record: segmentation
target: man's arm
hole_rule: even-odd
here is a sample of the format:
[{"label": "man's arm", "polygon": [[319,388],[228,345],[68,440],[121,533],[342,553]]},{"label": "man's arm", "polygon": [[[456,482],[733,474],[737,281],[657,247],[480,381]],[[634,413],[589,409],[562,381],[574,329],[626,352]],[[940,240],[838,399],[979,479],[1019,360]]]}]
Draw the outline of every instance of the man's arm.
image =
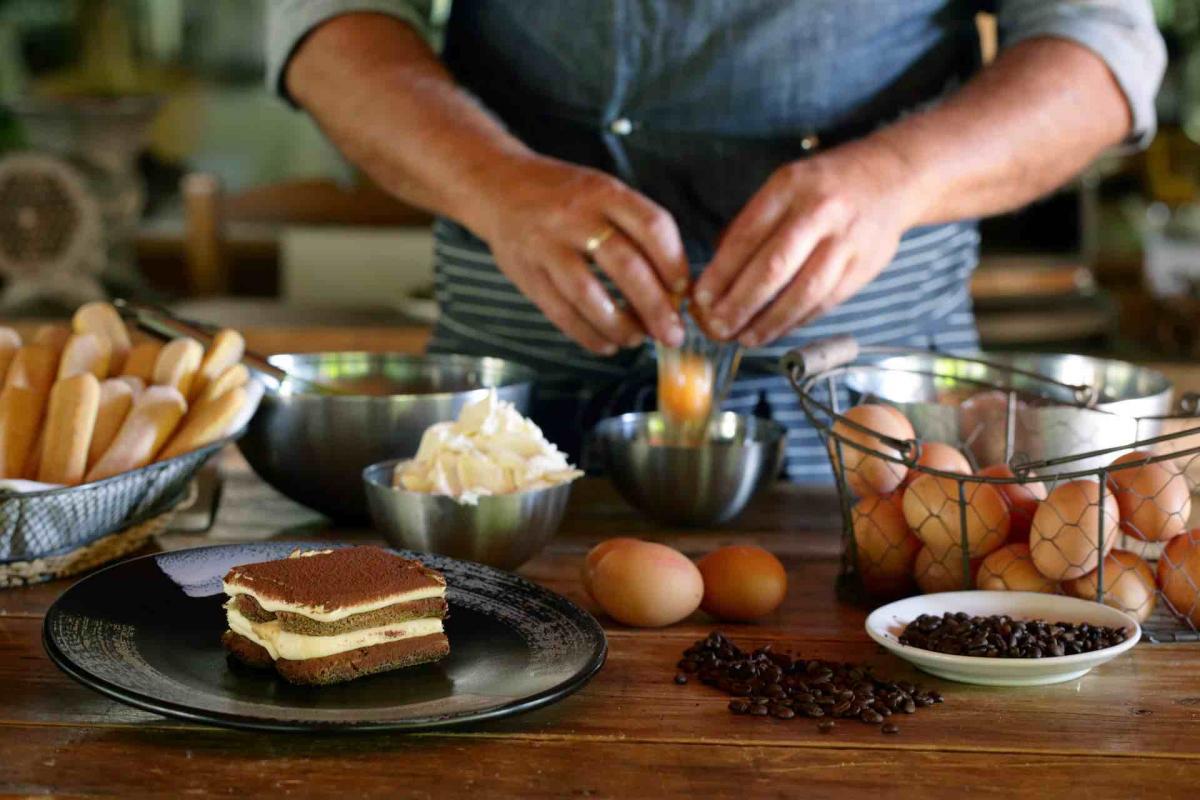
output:
[{"label": "man's arm", "polygon": [[[682,324],[670,304],[669,292],[686,289],[687,265],[679,233],[671,216],[658,205],[606,174],[538,155],[525,147],[455,83],[431,49],[410,25],[380,14],[346,14],[324,23],[309,35],[291,57],[283,77],[288,93],[313,116],[340,150],[388,191],[411,203],[462,222],[488,243],[500,268],[560,329],[590,350],[607,354],[640,343],[646,332],[672,344],[682,340]],[[587,239],[611,227],[616,230],[595,253],[595,260],[627,297],[632,309],[619,309],[590,270],[583,254]]]},{"label": "man's arm", "polygon": [[1131,127],[1131,106],[1109,67],[1091,50],[1064,38],[1030,38],[1006,50],[957,94],[935,108],[908,117],[865,138],[783,168],[773,175],[731,224],[715,256],[695,287],[697,304],[708,309],[709,327],[717,334],[752,346],[771,341],[847,300],[888,264],[904,231],[918,225],[1003,212],[1025,204],[1073,177],[1102,151],[1128,137]]}]

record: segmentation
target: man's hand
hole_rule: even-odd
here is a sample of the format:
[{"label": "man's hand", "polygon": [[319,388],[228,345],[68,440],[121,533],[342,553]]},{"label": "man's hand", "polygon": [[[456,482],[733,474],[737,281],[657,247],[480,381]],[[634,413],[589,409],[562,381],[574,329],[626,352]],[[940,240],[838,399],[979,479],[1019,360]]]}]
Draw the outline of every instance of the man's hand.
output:
[{"label": "man's hand", "polygon": [[694,287],[693,298],[708,314],[708,326],[714,335],[751,347],[770,342],[843,302],[877,275],[893,257],[901,235],[913,222],[915,188],[905,174],[903,162],[884,146],[864,140],[812,158],[788,164],[775,172],[729,225],[713,259]]},{"label": "man's hand", "polygon": [[[464,215],[466,223],[488,243],[499,268],[559,329],[590,351],[611,356],[620,347],[639,346],[647,334],[674,347],[683,342],[683,326],[669,296],[684,292],[688,284],[688,268],[680,234],[670,214],[644,196],[603,172],[532,154],[509,158],[489,169],[475,212]],[[613,229],[590,257],[611,278],[631,307],[620,309],[590,269],[585,250],[589,238]]]}]

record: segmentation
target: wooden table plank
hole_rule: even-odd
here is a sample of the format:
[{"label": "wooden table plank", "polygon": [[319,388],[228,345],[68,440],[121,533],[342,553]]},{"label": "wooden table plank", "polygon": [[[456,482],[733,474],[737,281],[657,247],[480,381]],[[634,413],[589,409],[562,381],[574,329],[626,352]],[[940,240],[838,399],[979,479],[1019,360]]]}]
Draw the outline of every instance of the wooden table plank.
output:
[{"label": "wooden table plank", "polygon": [[189,730],[144,732],[124,729],[22,726],[0,729],[6,744],[0,775],[0,792],[22,793],[107,794],[119,796],[197,796],[338,795],[358,797],[443,797],[449,786],[482,797],[796,797],[817,798],[855,796],[944,798],[1021,796],[1127,798],[1143,790],[1162,800],[1193,797],[1200,778],[1200,762],[1148,759],[1108,759],[1084,755],[1070,757],[893,751],[827,746],[820,748],[660,744],[641,742],[589,741],[586,762],[576,741],[426,736],[304,737]]}]

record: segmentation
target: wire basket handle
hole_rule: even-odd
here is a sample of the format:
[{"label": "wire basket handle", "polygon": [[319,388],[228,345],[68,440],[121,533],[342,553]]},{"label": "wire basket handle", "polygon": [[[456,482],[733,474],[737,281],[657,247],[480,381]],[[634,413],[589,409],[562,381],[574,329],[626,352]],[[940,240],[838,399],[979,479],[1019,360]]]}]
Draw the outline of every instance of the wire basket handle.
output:
[{"label": "wire basket handle", "polygon": [[852,335],[844,335],[820,340],[792,349],[782,357],[782,367],[796,380],[850,364],[858,358],[860,350],[857,340]]}]

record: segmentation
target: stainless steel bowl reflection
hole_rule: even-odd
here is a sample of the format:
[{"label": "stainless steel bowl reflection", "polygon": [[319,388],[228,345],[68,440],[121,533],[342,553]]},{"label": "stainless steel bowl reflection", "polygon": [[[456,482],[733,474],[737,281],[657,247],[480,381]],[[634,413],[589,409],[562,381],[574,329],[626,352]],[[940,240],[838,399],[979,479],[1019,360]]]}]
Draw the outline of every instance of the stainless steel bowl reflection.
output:
[{"label": "stainless steel bowl reflection", "polygon": [[392,486],[394,467],[406,459],[394,459],[366,467],[362,476],[375,526],[391,544],[398,548],[439,554],[482,563],[502,569],[515,569],[538,553],[560,527],[572,484],[566,483],[539,490],[479,498],[478,505],[467,505],[445,496],[413,492]]},{"label": "stainless steel bowl reflection", "polygon": [[694,446],[662,445],[666,428],[660,415],[653,413],[631,413],[599,422],[593,433],[604,462],[605,472],[628,503],[657,519],[674,525],[707,526],[726,522],[740,513],[758,488],[778,476],[782,458],[785,428],[773,421],[727,412],[713,417],[704,442]]},{"label": "stainless steel bowl reflection", "polygon": [[330,384],[357,394],[340,395],[305,393],[303,383],[269,385],[259,409],[238,446],[258,475],[285,495],[341,522],[365,522],[368,518],[367,502],[362,482],[362,469],[378,461],[414,456],[424,430],[436,422],[454,419],[465,404],[483,397],[488,388],[495,388],[500,398],[513,403],[520,412],[528,415],[534,375],[530,369],[498,359],[446,355],[416,356],[354,352],[272,355],[269,362],[300,378]]}]

